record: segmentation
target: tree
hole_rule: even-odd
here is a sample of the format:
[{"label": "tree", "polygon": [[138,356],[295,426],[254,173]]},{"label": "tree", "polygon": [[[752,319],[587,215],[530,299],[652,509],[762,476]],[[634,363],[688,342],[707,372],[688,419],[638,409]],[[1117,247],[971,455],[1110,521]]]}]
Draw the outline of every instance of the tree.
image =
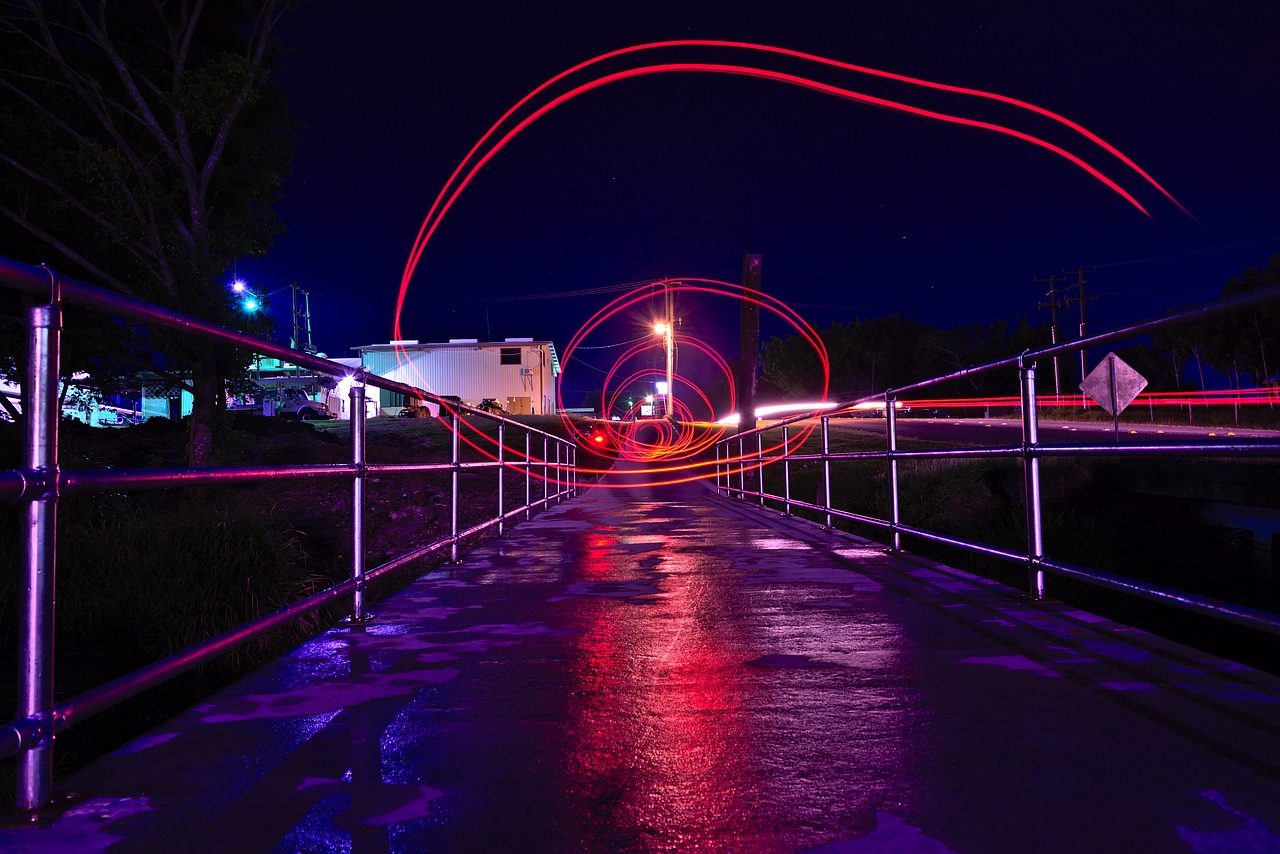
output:
[{"label": "tree", "polygon": [[[280,229],[272,210],[292,158],[295,127],[278,92],[269,82],[272,30],[292,3],[287,0],[185,0],[164,3],[139,0],[18,0],[0,3],[0,214],[53,250],[78,273],[120,292],[219,323],[262,331],[262,323],[241,315],[220,280],[237,257],[264,254]],[[224,383],[244,361],[227,349],[156,334],[148,339],[167,354],[166,364],[186,366],[182,379],[195,397],[188,454],[193,465],[212,461],[215,422],[225,402]]]},{"label": "tree", "polygon": [[806,399],[823,391],[823,375],[821,361],[810,343],[798,334],[784,337],[773,337],[762,347],[761,360],[762,380],[780,392],[787,399]]},{"label": "tree", "polygon": [[[1263,307],[1253,309],[1237,317],[1225,318],[1230,329],[1216,340],[1214,367],[1222,370],[1224,364],[1253,373],[1256,385],[1269,384],[1277,361],[1274,352],[1275,341],[1280,340],[1280,305],[1272,303]],[[1269,258],[1266,268],[1249,268],[1239,275],[1227,280],[1221,293],[1222,298],[1236,297],[1259,288],[1280,284],[1280,254]]]}]

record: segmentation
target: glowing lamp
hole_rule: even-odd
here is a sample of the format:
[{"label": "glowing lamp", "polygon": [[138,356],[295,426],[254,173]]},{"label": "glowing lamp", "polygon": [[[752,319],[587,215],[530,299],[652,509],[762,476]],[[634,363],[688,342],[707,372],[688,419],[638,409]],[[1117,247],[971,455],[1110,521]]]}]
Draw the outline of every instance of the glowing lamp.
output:
[{"label": "glowing lamp", "polygon": [[247,287],[246,282],[242,279],[237,278],[232,281],[231,288],[235,293],[244,293]]},{"label": "glowing lamp", "polygon": [[645,403],[652,404],[654,400],[654,396],[652,395],[646,395],[645,399]]},{"label": "glowing lamp", "polygon": [[257,300],[253,298],[249,298],[243,302],[243,306],[246,311],[251,312],[256,311],[259,307]]},{"label": "glowing lamp", "polygon": [[654,327],[655,334],[661,335],[665,335],[668,328],[666,323],[662,322],[657,322]]},{"label": "glowing lamp", "polygon": [[334,392],[341,398],[346,398],[349,394],[354,381],[354,375],[346,375],[337,385]]},{"label": "glowing lamp", "polygon": [[593,435],[593,441],[597,443],[603,443],[604,439],[603,435],[599,434]]}]

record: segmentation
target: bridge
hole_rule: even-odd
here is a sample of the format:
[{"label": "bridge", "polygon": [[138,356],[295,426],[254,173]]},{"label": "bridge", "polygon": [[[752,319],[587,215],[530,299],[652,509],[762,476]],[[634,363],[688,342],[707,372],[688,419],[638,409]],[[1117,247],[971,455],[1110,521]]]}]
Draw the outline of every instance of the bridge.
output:
[{"label": "bridge", "polygon": [[337,627],[66,781],[62,810],[39,829],[0,831],[5,850],[210,851],[1267,851],[1280,849],[1280,679],[965,573],[693,486],[590,488],[466,554],[375,607],[364,624]]},{"label": "bridge", "polygon": [[[697,482],[676,483],[624,461],[599,482],[580,476],[577,447],[521,423],[467,410],[450,415],[453,444],[447,463],[389,464],[366,460],[363,417],[351,421],[351,463],[258,468],[65,471],[57,467],[57,300],[62,299],[272,355],[285,348],[68,281],[55,281],[51,302],[31,308],[25,467],[0,474],[0,497],[22,504],[24,541],[20,704],[13,723],[0,730],[0,754],[19,757],[18,818],[0,827],[0,848],[22,851],[507,851],[1194,851],[1280,850],[1280,679],[1052,600],[1053,578],[1067,578],[1276,634],[1278,615],[1072,565],[1044,549],[1038,462],[1071,455],[1267,459],[1280,455],[1278,444],[1054,445],[1039,441],[1034,363],[1055,348],[968,370],[1018,370],[1024,392],[1018,443],[978,449],[898,449],[892,390],[886,393],[885,449],[847,452],[829,446],[829,417],[787,419],[720,440]],[[56,503],[64,494],[287,478],[352,482],[352,578],[273,614],[81,695],[54,702],[52,628]],[[52,780],[53,736],[78,722],[299,616],[342,599],[351,601],[351,618],[65,781]],[[899,469],[921,461],[968,456],[1009,458],[1021,466],[1027,549],[1015,550],[920,528],[900,512]],[[404,471],[444,479],[451,494],[449,533],[376,566],[366,565],[363,544],[365,479]],[[936,543],[1024,566],[1029,586],[1018,590],[910,553],[916,542]],[[881,464],[890,508],[884,519],[839,506],[834,486],[849,462]],[[363,600],[369,581],[434,553],[448,562],[373,606]],[[459,480],[464,473],[496,477],[497,506],[484,521],[459,520]],[[462,421],[493,424],[493,457],[467,458],[458,441]],[[48,296],[50,273],[14,265],[0,269],[6,285]],[[366,375],[353,384],[351,413],[361,413],[365,383],[428,399],[424,391]],[[793,467],[821,473],[817,494],[792,495]],[[836,530],[841,520],[884,531],[886,545]],[[1214,308],[1225,313],[1275,298],[1267,293]],[[301,353],[321,372],[346,369]]]}]

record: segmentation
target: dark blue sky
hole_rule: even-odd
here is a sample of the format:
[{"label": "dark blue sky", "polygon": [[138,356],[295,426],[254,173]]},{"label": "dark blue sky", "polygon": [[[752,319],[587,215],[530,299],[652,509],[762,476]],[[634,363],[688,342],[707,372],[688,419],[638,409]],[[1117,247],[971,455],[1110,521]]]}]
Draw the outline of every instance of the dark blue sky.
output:
[{"label": "dark blue sky", "polygon": [[[608,296],[521,300],[512,297],[592,288],[660,277],[698,276],[737,281],[743,252],[762,253],[765,288],[817,324],[895,311],[943,325],[1025,315],[1034,320],[1045,289],[1032,277],[1090,265],[1092,330],[1161,314],[1168,306],[1212,298],[1225,278],[1280,252],[1280,51],[1280,4],[1059,3],[668,3],[446,4],[393,0],[370,6],[309,0],[279,32],[292,51],[278,79],[305,130],[280,213],[287,229],[268,258],[243,262],[239,271],[266,292],[297,282],[311,292],[315,344],[334,357],[359,344],[388,341],[401,270],[419,226],[439,188],[472,144],[510,106],[545,78],[604,51],[658,39],[703,38],[759,42],[1033,102],[1083,124],[1135,160],[1189,209],[1196,224],[1100,150],[1011,109],[845,74],[816,74],[838,85],[1016,127],[1065,144],[1121,181],[1155,216],[1151,221],[1072,164],[1023,142],[755,79],[674,73],[624,81],[583,95],[535,123],[486,167],[443,222],[417,270],[403,323],[406,336],[421,339],[530,337],[564,343]],[[689,306],[687,318],[705,338],[728,341],[736,328],[736,306]],[[747,62],[741,55],[686,49],[650,61]],[[803,74],[797,63],[770,66]]]}]

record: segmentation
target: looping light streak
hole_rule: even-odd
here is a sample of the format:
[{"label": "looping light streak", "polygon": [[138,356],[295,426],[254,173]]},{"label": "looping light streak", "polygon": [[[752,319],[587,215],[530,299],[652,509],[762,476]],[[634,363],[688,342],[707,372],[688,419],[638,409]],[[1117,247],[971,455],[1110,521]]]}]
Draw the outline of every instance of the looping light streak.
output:
[{"label": "looping light streak", "polygon": [[[499,133],[519,112],[556,84],[587,68],[622,56],[674,48],[721,48],[794,58],[841,70],[1002,103],[1043,116],[1083,136],[1131,169],[1186,214],[1186,209],[1163,187],[1126,155],[1086,128],[1052,111],[1005,95],[911,77],[774,46],[722,40],[673,40],[632,46],[601,54],[555,75],[528,93],[502,115],[470,149],[440,190],[420,228],[405,267],[397,297],[393,326],[394,338],[402,340],[401,319],[409,284],[426,248],[446,214],[479,171],[523,130],[553,109],[585,93],[615,82],[648,75],[671,73],[714,73],[770,80],[861,103],[1005,135],[1042,148],[1074,164],[1149,218],[1151,214],[1122,186],[1082,158],[1049,141],[1004,125],[930,110],[794,74],[748,65],[690,62],[643,65],[598,76],[544,102],[499,137]],[[723,435],[723,428],[706,430],[703,440],[694,440],[691,430],[678,430],[678,425],[692,420],[692,413],[680,397],[674,398],[680,422],[650,421],[661,434],[658,443],[644,443],[610,426],[613,443],[626,458],[669,462],[649,470],[678,482],[708,476],[704,470],[711,462],[683,464]],[[568,366],[573,349],[605,320],[649,297],[651,286],[642,286],[610,302],[583,326],[565,351],[564,364]],[[820,338],[812,328],[778,300],[763,294],[757,303],[784,318],[815,350],[824,368],[823,402],[830,366]],[[742,290],[730,284],[705,279],[684,279],[675,288],[742,299]],[[712,358],[729,382],[732,409],[735,404],[732,373],[724,359],[703,343],[686,335],[678,342]],[[588,446],[588,438],[567,418],[564,425],[579,445]],[[516,448],[504,448],[506,458],[518,467],[526,456]],[[497,455],[464,435],[463,442],[493,460]],[[497,442],[464,419],[458,419],[491,446]],[[707,396],[681,376],[682,383],[712,408]],[[402,366],[408,361],[404,347],[394,349]],[[802,445],[812,426],[792,438]],[[608,375],[611,380],[624,358],[620,358]],[[637,347],[646,351],[650,346],[641,342]],[[419,386],[428,387],[419,375]]]},{"label": "looping light streak", "polygon": [[[682,375],[675,377],[685,390],[674,395],[677,420],[655,419],[639,421],[606,422],[596,427],[609,433],[609,448],[593,447],[597,456],[650,464],[641,471],[657,478],[660,483],[680,482],[713,474],[715,461],[694,459],[726,435],[724,425],[705,424],[693,425],[693,414],[683,400],[691,395],[701,399],[713,421],[717,420],[714,408],[705,392]],[[619,295],[591,316],[571,339],[564,350],[564,364],[572,364],[572,356],[583,341],[609,319],[631,311],[652,297],[655,285],[673,291],[673,297],[685,292],[749,301],[781,318],[813,348],[823,370],[823,396],[825,400],[830,371],[828,354],[819,334],[801,317],[778,298],[761,292],[748,296],[740,286],[713,279],[691,277],[650,283]],[[655,369],[635,371],[620,381],[626,362],[664,345],[658,337],[637,342],[620,354],[605,375],[602,400],[605,413],[612,409],[626,389],[650,377],[666,376]],[[736,392],[731,368],[713,347],[681,331],[675,337],[676,344],[708,357],[725,377],[730,391],[729,410],[736,408]],[[571,420],[562,416],[564,427],[580,446],[590,447],[589,436]],[[814,429],[812,425],[798,431],[788,444],[801,445]],[[640,434],[658,434],[657,440],[641,440]],[[737,458],[721,459],[721,465],[740,462]],[[563,411],[559,385],[556,400]],[[783,446],[770,447],[770,454]]]}]

